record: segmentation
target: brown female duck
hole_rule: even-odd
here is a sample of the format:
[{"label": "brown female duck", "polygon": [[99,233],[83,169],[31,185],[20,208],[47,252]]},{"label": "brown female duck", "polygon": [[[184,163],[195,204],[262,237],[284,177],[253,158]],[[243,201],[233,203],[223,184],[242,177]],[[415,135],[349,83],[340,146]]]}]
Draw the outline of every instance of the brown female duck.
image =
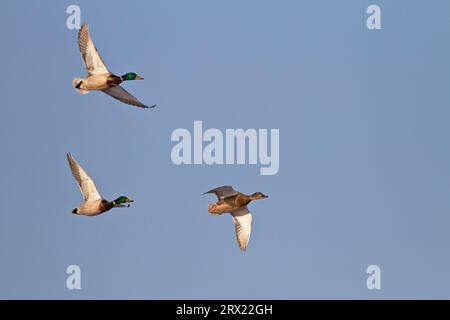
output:
[{"label": "brown female duck", "polygon": [[250,195],[248,195],[235,191],[232,186],[225,186],[216,188],[203,194],[214,193],[218,197],[218,201],[215,203],[208,204],[208,211],[214,215],[220,215],[224,213],[231,213],[235,227],[236,235],[239,246],[241,250],[245,251],[247,248],[251,233],[252,215],[246,206],[252,201],[267,198],[268,196],[260,192],[256,192]]}]

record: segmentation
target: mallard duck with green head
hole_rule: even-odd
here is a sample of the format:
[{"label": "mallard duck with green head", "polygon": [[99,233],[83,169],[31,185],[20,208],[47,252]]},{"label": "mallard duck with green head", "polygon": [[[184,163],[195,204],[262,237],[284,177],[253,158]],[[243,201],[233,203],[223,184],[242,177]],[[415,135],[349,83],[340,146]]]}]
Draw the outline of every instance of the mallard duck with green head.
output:
[{"label": "mallard duck with green head", "polygon": [[154,108],[156,105],[148,107],[142,103],[119,85],[124,81],[139,80],[143,80],[142,77],[133,72],[129,72],[119,77],[108,70],[96,48],[90,36],[88,25],[83,25],[79,31],[78,38],[78,44],[88,75],[86,78],[77,78],[73,79],[73,85],[79,93],[86,94],[93,90],[97,91],[101,91],[114,98],[124,103],[138,107],[145,108]]},{"label": "mallard duck with green head", "polygon": [[223,186],[211,190],[203,194],[213,193],[217,196],[218,200],[216,203],[212,203],[208,205],[208,212],[217,216],[226,213],[231,213],[235,227],[236,236],[239,247],[243,252],[247,249],[251,233],[252,223],[252,216],[247,206],[252,201],[267,198],[268,196],[260,192],[256,192],[250,195],[235,191],[232,186]]},{"label": "mallard duck with green head", "polygon": [[129,203],[134,202],[134,201],[125,196],[121,196],[113,201],[109,201],[102,198],[97,190],[94,182],[92,179],[73,157],[69,152],[67,158],[71,171],[79,186],[82,194],[84,198],[84,202],[77,208],[73,209],[72,213],[80,215],[91,216],[95,216],[103,213],[117,207],[130,207]]}]

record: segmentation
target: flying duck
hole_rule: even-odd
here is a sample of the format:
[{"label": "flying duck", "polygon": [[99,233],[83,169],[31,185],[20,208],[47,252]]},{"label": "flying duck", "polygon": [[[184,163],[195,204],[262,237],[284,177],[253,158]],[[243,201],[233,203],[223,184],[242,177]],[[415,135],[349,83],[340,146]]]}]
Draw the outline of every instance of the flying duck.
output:
[{"label": "flying duck", "polygon": [[114,98],[124,103],[138,107],[145,108],[154,108],[156,104],[149,107],[140,102],[140,101],[125,90],[120,84],[125,81],[136,80],[142,80],[142,77],[133,72],[129,72],[121,76],[118,76],[110,72],[105,65],[92,40],[89,33],[89,29],[88,25],[83,25],[79,31],[78,36],[78,44],[88,75],[86,78],[73,78],[73,85],[78,92],[82,94],[86,94],[93,90],[101,91]]},{"label": "flying duck", "polygon": [[214,193],[219,200],[215,203],[208,204],[208,212],[217,216],[226,213],[231,213],[235,227],[235,231],[239,247],[243,252],[247,249],[251,233],[252,215],[246,206],[252,201],[267,198],[268,196],[260,192],[256,192],[251,195],[247,195],[240,192],[235,191],[232,186],[223,186],[211,190],[203,194]]},{"label": "flying duck", "polygon": [[92,179],[73,157],[69,152],[67,158],[71,170],[74,177],[79,185],[82,194],[84,198],[84,202],[77,208],[73,209],[72,213],[79,215],[91,216],[95,216],[110,210],[111,209],[117,207],[129,207],[130,205],[126,206],[125,203],[130,203],[134,201],[125,196],[121,196],[113,201],[108,201],[102,198],[97,190],[94,182]]}]

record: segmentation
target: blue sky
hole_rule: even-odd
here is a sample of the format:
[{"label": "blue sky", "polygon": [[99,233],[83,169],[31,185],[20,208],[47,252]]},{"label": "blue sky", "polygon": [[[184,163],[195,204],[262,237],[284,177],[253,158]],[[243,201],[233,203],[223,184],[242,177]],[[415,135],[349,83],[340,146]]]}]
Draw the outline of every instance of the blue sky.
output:
[{"label": "blue sky", "polygon": [[[450,3],[443,1],[228,1],[193,1],[3,1],[0,17],[5,27],[0,57],[3,62],[0,83],[2,89],[0,209],[0,298],[246,299],[450,298],[450,124],[450,63]],[[192,130],[195,119],[203,121],[204,128],[280,128],[280,171],[274,176],[259,176],[259,166],[175,166],[170,159],[172,131],[180,127]],[[72,79],[85,74],[76,41],[77,32],[66,28],[66,7],[72,4],[80,5],[83,23],[89,23],[93,39],[108,67],[119,75],[133,70],[146,78],[123,86],[146,104],[159,104],[155,110],[141,110],[123,105],[100,93],[81,96],[71,87]],[[246,254],[237,249],[231,217],[211,217],[206,206],[215,199],[201,194],[214,187],[229,184],[243,192],[263,191],[270,198],[250,204],[254,219],[252,237]],[[94,219],[70,214],[82,199],[64,156],[70,151],[94,178],[103,196],[111,200],[124,193],[137,201],[130,209],[115,209]],[[369,31],[366,27],[366,7],[377,3],[382,9],[382,31]],[[73,263],[82,269],[82,290],[66,290],[66,268]],[[382,290],[367,290],[365,268],[372,264],[381,266]]]}]

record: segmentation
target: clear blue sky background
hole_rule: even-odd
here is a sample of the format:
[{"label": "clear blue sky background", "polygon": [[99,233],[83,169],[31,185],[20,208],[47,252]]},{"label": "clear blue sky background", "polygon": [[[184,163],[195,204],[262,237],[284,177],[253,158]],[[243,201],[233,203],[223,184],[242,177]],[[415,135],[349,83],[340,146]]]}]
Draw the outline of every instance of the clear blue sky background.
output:
[{"label": "clear blue sky background", "polygon": [[[3,24],[0,86],[2,94],[1,112],[0,247],[0,298],[107,298],[230,299],[371,298],[450,298],[450,60],[450,2],[446,1],[193,1],[75,1],[82,8],[82,21],[90,24],[91,34],[108,67],[119,74],[134,70],[146,78],[124,86],[146,104],[158,103],[158,109],[144,110],[127,107],[100,93],[81,96],[72,87],[72,78],[85,74],[76,41],[77,32],[66,29],[66,7],[74,1],[2,1],[0,15]],[[172,130],[179,128],[192,128],[194,120],[203,120],[205,128],[280,128],[280,172],[274,176],[260,176],[258,166],[174,166],[170,159]],[[214,197],[201,195],[205,191],[227,183],[246,193],[262,191],[271,198],[250,204],[254,215],[253,232],[248,252],[239,252],[230,216],[214,217],[207,214],[207,205]],[[136,200],[132,208],[115,210],[91,219],[70,214],[82,199],[66,162],[65,153],[70,151],[95,179],[102,195],[110,200],[124,193]],[[374,2],[382,7],[382,31],[369,31],[366,27],[366,7]],[[382,290],[370,292],[366,287],[366,266],[376,264],[382,268]],[[66,290],[66,268],[73,263],[82,268],[82,291]]]}]

